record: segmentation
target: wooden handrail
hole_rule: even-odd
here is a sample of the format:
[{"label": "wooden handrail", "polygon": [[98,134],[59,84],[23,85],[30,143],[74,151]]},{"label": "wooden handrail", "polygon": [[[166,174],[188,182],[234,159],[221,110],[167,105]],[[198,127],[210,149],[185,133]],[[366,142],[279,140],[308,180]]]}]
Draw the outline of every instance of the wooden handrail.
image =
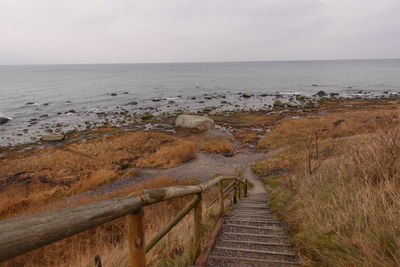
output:
[{"label": "wooden handrail", "polygon": [[[98,202],[19,218],[7,220],[0,222],[0,261],[2,261],[58,241],[86,230],[128,215],[128,226],[138,228],[137,224],[143,224],[143,216],[142,207],[167,200],[192,195],[196,195],[196,200],[192,207],[185,207],[185,214],[180,213],[175,218],[178,222],[193,208],[195,208],[194,220],[195,220],[194,244],[195,254],[200,250],[201,216],[201,193],[217,185],[222,186],[224,180],[233,180],[235,187],[243,183],[245,189],[247,181],[241,178],[233,176],[220,176],[204,183],[194,186],[177,186],[143,190],[141,194],[124,197],[116,198]],[[141,247],[136,249],[130,249],[132,259],[132,250],[138,255],[144,251],[144,235],[142,238],[140,231],[131,229],[128,238],[134,240],[137,244],[139,238]],[[143,266],[143,259],[136,259],[135,262],[131,261],[131,266]],[[149,244],[152,248],[175,224],[171,223],[166,226],[171,228],[165,233],[153,244]],[[222,202],[225,195],[219,198]],[[140,226],[141,232],[143,229],[143,225]],[[244,195],[248,194],[245,190]],[[220,196],[222,190],[220,187]]]}]

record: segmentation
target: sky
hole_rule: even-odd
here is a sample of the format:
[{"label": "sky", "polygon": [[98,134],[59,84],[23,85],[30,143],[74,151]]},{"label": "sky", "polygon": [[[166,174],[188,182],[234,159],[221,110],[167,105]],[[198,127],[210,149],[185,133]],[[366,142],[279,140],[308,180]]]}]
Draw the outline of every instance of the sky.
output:
[{"label": "sky", "polygon": [[384,58],[400,58],[400,0],[394,0],[0,0],[0,65],[15,64],[127,63],[166,62],[260,61],[269,60],[308,60],[331,59]]}]

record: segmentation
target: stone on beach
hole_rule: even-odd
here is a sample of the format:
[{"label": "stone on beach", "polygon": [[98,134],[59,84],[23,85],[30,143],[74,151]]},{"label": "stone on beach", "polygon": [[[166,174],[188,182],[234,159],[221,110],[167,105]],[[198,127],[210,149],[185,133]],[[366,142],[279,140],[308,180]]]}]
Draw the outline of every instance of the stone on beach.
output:
[{"label": "stone on beach", "polygon": [[66,136],[64,135],[46,135],[41,137],[41,141],[46,142],[58,142],[64,140]]},{"label": "stone on beach", "polygon": [[273,104],[274,107],[284,107],[284,105],[283,101],[279,100],[275,100],[275,102]]},{"label": "stone on beach", "polygon": [[0,117],[0,125],[7,123],[9,120],[8,118],[4,117]]},{"label": "stone on beach", "polygon": [[210,118],[204,116],[192,115],[179,115],[176,120],[175,122],[175,126],[180,128],[195,129],[200,131],[204,131],[214,129],[215,125],[214,121]]}]

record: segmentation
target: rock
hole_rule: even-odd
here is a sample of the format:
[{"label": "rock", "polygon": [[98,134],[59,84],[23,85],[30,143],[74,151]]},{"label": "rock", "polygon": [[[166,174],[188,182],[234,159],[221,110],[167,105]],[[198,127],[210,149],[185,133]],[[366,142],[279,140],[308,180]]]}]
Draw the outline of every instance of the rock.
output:
[{"label": "rock", "polygon": [[287,107],[292,108],[297,108],[298,106],[299,105],[293,102],[289,102],[285,105],[287,105]]},{"label": "rock", "polygon": [[149,113],[148,113],[147,112],[143,114],[141,118],[143,120],[149,120],[153,118],[155,116],[153,114]]},{"label": "rock", "polygon": [[318,84],[312,84],[313,88],[314,87],[318,86]]},{"label": "rock", "polygon": [[246,98],[250,98],[254,95],[250,94],[244,93],[243,92],[242,97]]},{"label": "rock", "polygon": [[172,100],[170,100],[169,99],[168,104],[175,104],[176,102]]},{"label": "rock", "polygon": [[9,120],[9,119],[4,117],[0,117],[0,125],[7,123]]},{"label": "rock", "polygon": [[316,96],[323,97],[323,96],[327,96],[328,94],[327,93],[323,91],[320,91],[316,93]]},{"label": "rock", "polygon": [[392,105],[396,105],[398,103],[395,101],[387,101],[386,104]]},{"label": "rock", "polygon": [[65,113],[76,113],[76,111],[72,109],[67,112]]},{"label": "rock", "polygon": [[192,115],[179,115],[176,120],[175,122],[175,126],[180,128],[195,129],[201,131],[209,130],[214,129],[215,125],[214,121],[210,118],[202,116]]},{"label": "rock", "polygon": [[34,105],[36,103],[32,102],[27,102],[26,105]]},{"label": "rock", "polygon": [[111,93],[111,96],[117,96],[117,93]]},{"label": "rock", "polygon": [[46,142],[58,142],[63,140],[67,137],[64,135],[46,135],[41,137],[41,141]]},{"label": "rock", "polygon": [[155,102],[159,102],[163,99],[159,98],[153,98],[152,101]]},{"label": "rock", "polygon": [[297,95],[296,98],[298,101],[304,102],[306,99],[307,98],[303,95]]},{"label": "rock", "polygon": [[275,100],[275,102],[273,104],[274,107],[284,107],[284,103],[280,100]]},{"label": "rock", "polygon": [[126,104],[127,105],[135,105],[139,104],[135,101],[132,101]]}]

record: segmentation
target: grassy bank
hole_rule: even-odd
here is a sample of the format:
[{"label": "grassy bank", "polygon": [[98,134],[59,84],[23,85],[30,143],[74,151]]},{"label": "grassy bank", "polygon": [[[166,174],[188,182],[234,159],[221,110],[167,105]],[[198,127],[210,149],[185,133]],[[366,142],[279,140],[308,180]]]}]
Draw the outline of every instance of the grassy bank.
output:
[{"label": "grassy bank", "polygon": [[333,113],[321,116],[284,121],[259,142],[259,147],[285,147],[274,157],[255,163],[252,168],[261,176],[272,193],[270,204],[272,208],[289,227],[289,233],[293,242],[300,253],[302,265],[311,266],[400,266],[400,226],[397,221],[400,210],[400,139],[399,114],[396,108],[389,110],[370,110],[352,111],[348,113]]}]

